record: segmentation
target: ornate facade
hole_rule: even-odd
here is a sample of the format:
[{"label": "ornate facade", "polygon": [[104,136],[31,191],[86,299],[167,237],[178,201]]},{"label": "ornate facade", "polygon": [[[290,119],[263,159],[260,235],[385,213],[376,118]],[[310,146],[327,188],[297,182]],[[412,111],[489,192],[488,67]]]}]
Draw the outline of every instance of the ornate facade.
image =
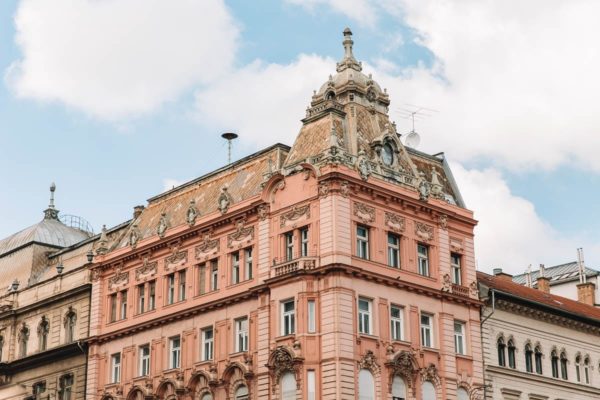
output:
[{"label": "ornate facade", "polygon": [[121,235],[107,239],[94,260],[87,391],[99,399],[309,399],[455,399],[478,398],[483,382],[479,302],[475,275],[472,213],[465,208],[444,156],[432,156],[404,147],[388,115],[389,97],[353,57],[351,31],[344,31],[344,56],[336,71],[314,95],[293,148],[278,144],[148,200],[147,207],[140,207]]}]

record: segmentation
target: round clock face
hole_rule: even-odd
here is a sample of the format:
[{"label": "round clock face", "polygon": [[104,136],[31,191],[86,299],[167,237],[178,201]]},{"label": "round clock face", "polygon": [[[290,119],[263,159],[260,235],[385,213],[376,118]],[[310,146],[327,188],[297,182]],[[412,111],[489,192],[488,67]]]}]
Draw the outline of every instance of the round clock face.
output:
[{"label": "round clock face", "polygon": [[385,165],[389,166],[393,163],[394,159],[393,149],[391,145],[387,143],[383,146],[382,159]]}]

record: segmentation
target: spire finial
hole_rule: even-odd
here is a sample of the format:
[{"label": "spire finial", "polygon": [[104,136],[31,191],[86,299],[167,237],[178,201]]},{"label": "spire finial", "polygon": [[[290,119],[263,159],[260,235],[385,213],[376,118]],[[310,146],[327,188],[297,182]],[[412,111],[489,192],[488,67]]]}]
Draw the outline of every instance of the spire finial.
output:
[{"label": "spire finial", "polygon": [[352,50],[353,43],[352,36],[352,31],[347,26],[343,32],[344,38],[343,45],[345,50],[345,54],[344,58],[347,59],[352,59],[354,58]]},{"label": "spire finial", "polygon": [[58,213],[59,211],[55,209],[54,198],[54,193],[56,189],[56,185],[53,181],[50,186],[50,200],[48,208],[44,211],[44,219],[53,219],[57,220],[58,218]]}]

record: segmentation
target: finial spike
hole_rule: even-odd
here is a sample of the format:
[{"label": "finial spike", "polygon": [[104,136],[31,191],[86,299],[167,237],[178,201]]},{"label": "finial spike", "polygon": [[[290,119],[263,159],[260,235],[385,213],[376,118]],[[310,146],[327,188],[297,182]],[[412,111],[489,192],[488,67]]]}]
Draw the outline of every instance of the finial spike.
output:
[{"label": "finial spike", "polygon": [[50,186],[50,199],[49,208],[54,208],[54,193],[56,189],[56,185],[53,181]]},{"label": "finial spike", "polygon": [[54,193],[56,189],[56,185],[53,181],[50,186],[50,200],[48,208],[44,211],[44,219],[51,219],[58,220],[58,215],[59,211],[55,208],[54,199]]},{"label": "finial spike", "polygon": [[345,57],[343,58],[350,59],[354,58],[352,48],[353,44],[352,35],[352,31],[348,27],[343,31],[344,39],[343,44],[345,51]]}]

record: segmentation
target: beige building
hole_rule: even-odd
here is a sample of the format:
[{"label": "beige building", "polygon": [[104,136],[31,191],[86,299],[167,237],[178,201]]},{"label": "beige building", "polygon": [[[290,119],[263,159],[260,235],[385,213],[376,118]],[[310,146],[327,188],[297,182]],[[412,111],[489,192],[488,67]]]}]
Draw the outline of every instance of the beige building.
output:
[{"label": "beige building", "polygon": [[[88,323],[90,291],[89,272],[86,267],[93,240],[90,233],[63,223],[60,219],[52,199],[42,221],[28,228],[0,241],[0,399],[84,399],[87,351],[85,343],[88,333]],[[54,185],[50,188],[53,196]]]},{"label": "beige building", "polygon": [[[494,276],[478,273],[481,296],[486,305],[482,317],[482,331],[486,389],[485,399],[504,400],[587,400],[600,399],[600,310],[581,301],[576,301],[549,293],[549,278],[539,277],[536,289],[520,285],[512,281],[512,276],[497,270]],[[592,283],[580,288],[580,300],[586,300],[586,291],[593,290]]]}]

